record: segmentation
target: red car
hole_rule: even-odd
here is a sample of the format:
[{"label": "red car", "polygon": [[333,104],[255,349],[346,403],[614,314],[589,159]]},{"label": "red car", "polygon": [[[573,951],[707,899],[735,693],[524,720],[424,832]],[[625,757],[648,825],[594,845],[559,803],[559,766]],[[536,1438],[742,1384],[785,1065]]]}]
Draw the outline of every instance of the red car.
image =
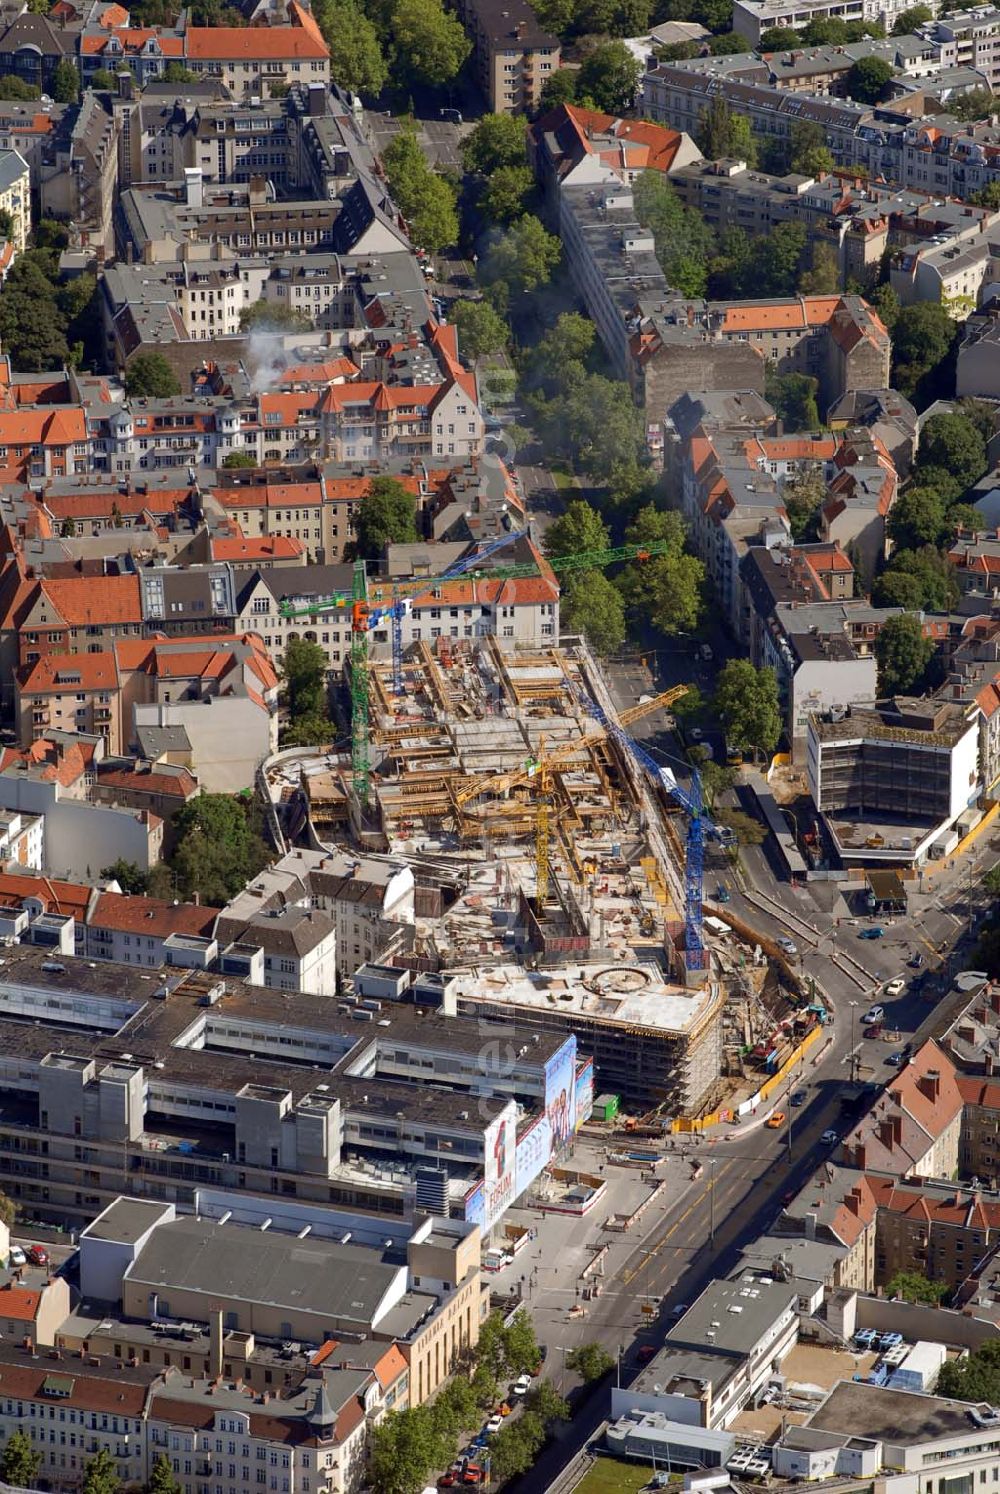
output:
[{"label": "red car", "polygon": [[647,1344],[640,1347],[637,1353],[637,1359],[639,1363],[647,1363],[656,1355],[657,1351],[656,1346]]},{"label": "red car", "polygon": [[49,1253],[45,1247],[39,1244],[32,1244],[27,1248],[26,1253],[29,1261],[36,1266],[47,1266],[50,1262],[50,1258]]}]

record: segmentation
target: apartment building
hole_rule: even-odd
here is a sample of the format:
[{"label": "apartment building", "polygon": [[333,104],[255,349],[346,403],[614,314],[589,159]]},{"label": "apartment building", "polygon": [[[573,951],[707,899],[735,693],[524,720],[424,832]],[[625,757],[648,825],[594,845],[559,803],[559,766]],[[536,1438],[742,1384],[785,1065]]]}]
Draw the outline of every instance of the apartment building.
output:
[{"label": "apartment building", "polygon": [[57,139],[53,160],[43,166],[40,175],[40,210],[43,217],[54,217],[69,223],[72,247],[92,254],[101,264],[116,257],[113,219],[118,189],[118,157],[120,124],[112,109],[109,96],[88,90],[84,94],[68,136]]},{"label": "apartment building", "polygon": [[528,132],[529,160],[551,206],[557,208],[558,188],[563,185],[574,185],[603,180],[604,172],[594,170],[599,166],[614,173],[624,184],[631,184],[646,170],[670,174],[702,158],[691,138],[641,120],[619,118],[601,111],[563,103],[534,122]]},{"label": "apartment building", "polygon": [[504,113],[530,113],[537,109],[545,81],[560,65],[559,39],[542,28],[527,0],[461,0],[457,12],[472,42],[475,76],[490,111]]},{"label": "apartment building", "polygon": [[59,25],[50,17],[25,10],[20,14],[7,12],[0,34],[0,72],[4,76],[12,76],[46,94],[52,95],[55,74],[60,62],[67,58],[73,59],[76,50],[77,38],[73,31]]},{"label": "apartment building", "polygon": [[16,149],[1,149],[0,154],[0,210],[9,216],[11,224],[8,241],[15,256],[24,251],[31,228],[31,201],[30,172],[28,164]]},{"label": "apartment building", "polygon": [[1000,83],[1000,10],[990,4],[979,4],[966,11],[948,11],[919,26],[919,35],[934,45],[942,67],[968,67],[983,75],[986,85],[993,89]]},{"label": "apartment building", "polygon": [[905,8],[898,0],[835,0],[779,0],[734,0],[733,29],[756,47],[764,31],[776,27],[798,29],[807,26],[810,22],[834,17],[848,23],[866,21],[880,23],[890,32],[898,14]]},{"label": "apartment building", "polygon": [[229,947],[250,959],[249,951],[260,946],[262,930],[268,941],[259,982],[271,990],[296,991],[327,997],[337,994],[337,950],[336,925],[326,912],[315,907],[303,871],[286,859],[262,872],[219,913],[214,935],[222,949]]},{"label": "apartment building", "polygon": [[841,718],[810,716],[807,737],[807,769],[810,792],[845,860],[852,864],[876,864],[880,861],[920,863],[931,853],[933,845],[976,800],[980,789],[977,707],[944,701],[899,699],[886,705],[850,708]]}]

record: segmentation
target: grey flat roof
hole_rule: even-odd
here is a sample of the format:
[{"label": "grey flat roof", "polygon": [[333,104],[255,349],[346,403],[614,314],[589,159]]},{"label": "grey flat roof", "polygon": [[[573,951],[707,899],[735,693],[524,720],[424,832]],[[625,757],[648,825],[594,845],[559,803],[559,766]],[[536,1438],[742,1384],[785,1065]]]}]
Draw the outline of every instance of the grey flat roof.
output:
[{"label": "grey flat roof", "polygon": [[331,1319],[352,1320],[365,1327],[372,1323],[401,1268],[384,1264],[377,1252],[364,1246],[345,1245],[315,1238],[299,1239],[287,1234],[185,1217],[158,1228],[127,1272],[128,1280],[168,1294],[171,1289],[201,1293],[214,1299],[222,1298],[326,1315]]},{"label": "grey flat roof", "polygon": [[733,1281],[714,1281],[673,1328],[665,1346],[690,1349],[702,1353],[721,1352],[742,1355],[748,1355],[776,1320],[797,1298],[797,1290],[789,1284],[740,1279]]},{"label": "grey flat roof", "polygon": [[970,1405],[963,1402],[847,1381],[843,1381],[836,1385],[811,1419],[809,1425],[815,1429],[839,1432],[862,1438],[890,1443],[925,1442],[971,1433],[974,1429],[970,1417]]},{"label": "grey flat roof", "polygon": [[88,1239],[128,1244],[134,1243],[163,1217],[166,1206],[162,1203],[119,1197],[83,1232]]}]

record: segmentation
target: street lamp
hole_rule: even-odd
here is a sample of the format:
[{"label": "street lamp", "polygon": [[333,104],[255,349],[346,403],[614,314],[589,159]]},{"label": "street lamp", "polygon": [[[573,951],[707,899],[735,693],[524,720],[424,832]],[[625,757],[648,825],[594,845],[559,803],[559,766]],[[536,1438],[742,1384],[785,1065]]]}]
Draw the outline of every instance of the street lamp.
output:
[{"label": "street lamp", "polygon": [[855,1079],[856,1051],[856,1011],[859,1003],[855,1000],[851,1000],[849,1004],[851,1011],[851,1041],[850,1064],[850,1078],[853,1083]]},{"label": "street lamp", "polygon": [[709,1197],[710,1207],[710,1243],[714,1244],[715,1232],[715,1209],[714,1198],[716,1157],[709,1158],[710,1172]]}]

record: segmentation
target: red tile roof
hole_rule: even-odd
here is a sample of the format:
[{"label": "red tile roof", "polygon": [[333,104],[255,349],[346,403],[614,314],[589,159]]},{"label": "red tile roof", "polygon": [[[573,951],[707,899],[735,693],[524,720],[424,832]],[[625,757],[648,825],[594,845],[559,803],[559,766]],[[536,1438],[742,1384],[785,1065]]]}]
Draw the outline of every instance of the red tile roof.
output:
[{"label": "red tile roof", "polygon": [[15,874],[8,871],[0,871],[0,903],[7,906],[19,906],[27,898],[37,899],[48,912],[54,912],[67,917],[71,916],[84,923],[92,889],[85,884],[56,880],[46,877]]},{"label": "red tile roof", "polygon": [[220,909],[187,903],[174,903],[146,897],[108,892],[100,892],[88,923],[94,927],[111,929],[119,932],[136,933],[164,938],[173,933],[203,937],[210,937]]},{"label": "red tile roof", "polygon": [[31,1323],[35,1321],[43,1295],[41,1291],[27,1288],[8,1281],[0,1290],[0,1316],[18,1322]]}]

